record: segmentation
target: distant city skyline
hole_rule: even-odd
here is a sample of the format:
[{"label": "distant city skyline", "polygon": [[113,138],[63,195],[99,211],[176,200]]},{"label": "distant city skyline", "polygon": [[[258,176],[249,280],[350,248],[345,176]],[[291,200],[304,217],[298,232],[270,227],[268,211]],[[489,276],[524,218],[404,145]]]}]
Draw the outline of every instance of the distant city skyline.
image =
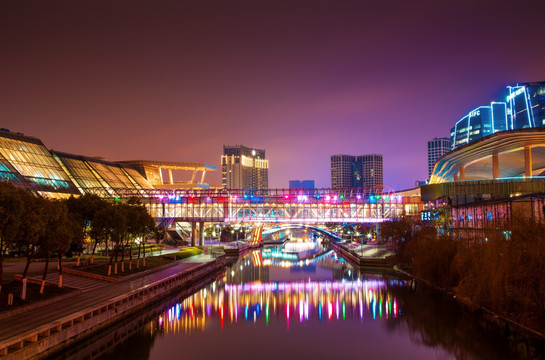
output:
[{"label": "distant city skyline", "polygon": [[[0,59],[3,74],[0,86],[2,127],[40,138],[48,148],[90,156],[101,156],[108,160],[142,159],[206,163],[219,167],[222,144],[242,144],[266,150],[270,164],[269,187],[284,188],[290,179],[314,179],[317,187],[330,186],[329,155],[381,153],[385,158],[384,184],[399,190],[414,187],[414,180],[427,178],[426,142],[433,137],[447,137],[453,124],[472,109],[500,98],[507,84],[545,80],[545,49],[542,45],[543,2],[497,2],[493,5],[472,1],[447,4],[438,1],[379,3],[355,1],[278,1],[271,3],[165,1],[160,3],[119,1],[67,2],[54,0],[39,3],[3,2],[0,6],[0,41],[3,55]],[[209,184],[222,184],[219,170],[206,176]]]}]

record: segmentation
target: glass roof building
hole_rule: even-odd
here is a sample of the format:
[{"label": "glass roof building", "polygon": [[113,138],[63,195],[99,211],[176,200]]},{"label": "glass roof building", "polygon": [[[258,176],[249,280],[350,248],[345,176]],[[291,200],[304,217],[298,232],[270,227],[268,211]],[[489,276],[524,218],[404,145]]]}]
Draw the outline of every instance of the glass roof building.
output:
[{"label": "glass roof building", "polygon": [[116,196],[116,189],[135,189],[137,190],[153,188],[143,176],[134,169],[122,166],[116,163],[107,162],[100,159],[58,152],[53,152],[54,157],[68,174],[81,193],[94,193],[100,196]]},{"label": "glass roof building", "polygon": [[0,131],[0,150],[2,167],[0,169],[4,178],[16,185],[31,189],[42,195],[49,197],[66,197],[70,195],[80,193],[69,177],[40,140],[36,138],[26,136],[19,133],[13,133],[6,131]]},{"label": "glass roof building", "polygon": [[61,198],[88,193],[94,193],[100,196],[116,196],[118,190],[123,189],[137,190],[154,188],[146,178],[139,173],[136,169],[113,162],[108,162],[101,159],[53,151],[49,151],[39,139],[19,133],[14,133],[2,128],[0,132],[0,175],[1,179],[35,192],[45,197],[54,198]]}]

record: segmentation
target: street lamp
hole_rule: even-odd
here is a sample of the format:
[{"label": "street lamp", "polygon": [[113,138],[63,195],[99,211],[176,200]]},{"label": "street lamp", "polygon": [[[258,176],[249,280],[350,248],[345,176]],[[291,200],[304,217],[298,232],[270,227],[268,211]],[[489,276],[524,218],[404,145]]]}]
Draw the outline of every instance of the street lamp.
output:
[{"label": "street lamp", "polygon": [[[362,239],[361,252],[361,256],[363,256],[363,236]],[[367,234],[367,238],[370,239],[371,239],[372,236],[370,232]]]}]

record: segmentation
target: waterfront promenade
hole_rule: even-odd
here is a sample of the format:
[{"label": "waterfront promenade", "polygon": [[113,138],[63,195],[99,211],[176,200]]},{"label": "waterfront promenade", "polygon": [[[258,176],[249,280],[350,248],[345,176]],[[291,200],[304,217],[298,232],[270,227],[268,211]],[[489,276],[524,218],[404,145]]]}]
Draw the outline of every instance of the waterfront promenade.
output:
[{"label": "waterfront promenade", "polygon": [[[200,255],[178,261],[173,265],[159,269],[152,269],[136,276],[132,275],[124,279],[119,279],[113,283],[105,282],[101,285],[96,282],[88,283],[70,296],[63,296],[57,301],[34,305],[27,311],[13,311],[13,315],[5,314],[0,320],[0,358],[23,358],[36,356],[36,350],[29,352],[21,351],[30,345],[37,345],[45,348],[39,351],[46,351],[63,343],[58,341],[53,344],[48,344],[42,340],[47,339],[51,335],[83,323],[88,320],[93,320],[95,326],[120,318],[124,310],[131,311],[135,308],[164,294],[205,273],[210,273],[217,269],[221,266],[206,266],[217,264],[217,260],[207,255]],[[111,312],[102,322],[97,321],[100,314]],[[87,328],[77,332],[72,331],[71,336],[76,336],[89,330]],[[67,340],[71,337],[67,334],[62,336]],[[165,284],[169,285],[164,289],[160,289]],[[194,277],[184,276],[194,273]]]}]

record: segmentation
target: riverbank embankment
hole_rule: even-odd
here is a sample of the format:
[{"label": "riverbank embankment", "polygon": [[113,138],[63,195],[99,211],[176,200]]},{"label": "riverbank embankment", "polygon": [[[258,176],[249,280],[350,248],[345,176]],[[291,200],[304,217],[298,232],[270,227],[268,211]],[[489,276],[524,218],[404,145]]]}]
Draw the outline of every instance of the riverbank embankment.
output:
[{"label": "riverbank embankment", "polygon": [[173,266],[114,283],[107,283],[91,292],[77,293],[70,297],[63,298],[56,302],[48,303],[25,312],[7,316],[0,320],[0,359],[36,359],[43,358],[56,351],[111,324],[140,309],[162,297],[179,290],[225,266],[224,257],[203,261],[192,261],[188,259],[178,262]]},{"label": "riverbank embankment", "polygon": [[453,299],[466,311],[478,320],[484,330],[504,335],[510,348],[515,350],[522,358],[529,359],[535,359],[543,357],[545,346],[545,334],[526,326],[484,307],[473,304],[467,299],[458,297],[453,290],[441,287],[425,279],[415,276],[398,265],[394,265],[394,270],[408,277],[415,279],[414,287],[419,286],[418,283],[433,289]]},{"label": "riverbank embankment", "polygon": [[[398,260],[396,256],[391,254],[381,247],[377,245],[363,245],[361,254],[354,250],[348,248],[342,244],[331,240],[328,244],[353,266],[359,269],[366,267],[392,267],[396,264]],[[383,255],[384,252],[388,255]]]}]

